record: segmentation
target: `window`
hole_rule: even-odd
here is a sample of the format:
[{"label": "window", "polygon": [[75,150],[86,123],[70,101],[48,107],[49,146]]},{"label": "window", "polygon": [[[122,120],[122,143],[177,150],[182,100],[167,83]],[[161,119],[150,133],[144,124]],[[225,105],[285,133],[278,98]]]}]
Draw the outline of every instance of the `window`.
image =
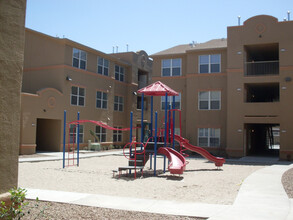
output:
[{"label": "window", "polygon": [[[113,142],[122,142],[122,131],[120,130],[113,130]],[[120,129],[123,127],[113,127],[116,128]]]},{"label": "window", "polygon": [[203,91],[198,93],[198,109],[201,110],[220,110],[221,106],[221,91]]},{"label": "window", "polygon": [[[142,98],[141,96],[137,96],[137,109],[140,110],[141,110]],[[147,101],[147,97],[144,96],[144,110],[147,110],[147,103],[148,105]]]},{"label": "window", "polygon": [[108,100],[107,96],[108,94],[104,92],[98,91],[96,93],[96,108],[107,109],[107,100]]},{"label": "window", "polygon": [[86,105],[85,104],[85,88],[75,87],[77,86],[72,86],[71,91],[71,105],[82,106]]},{"label": "window", "polygon": [[213,55],[203,55],[199,56],[199,73],[217,73],[221,72],[220,64],[221,62],[221,56],[220,54],[217,54]]},{"label": "window", "polygon": [[95,139],[96,142],[106,142],[106,129],[100,126],[96,126],[95,131],[95,133],[99,140],[97,140]]},{"label": "window", "polygon": [[124,104],[123,101],[124,103],[123,98],[124,97],[116,96],[115,96],[114,99],[114,111],[121,111],[122,113]]},{"label": "window", "polygon": [[162,76],[180,76],[181,74],[181,59],[177,58],[179,59],[166,59],[162,60]]},{"label": "window", "polygon": [[220,145],[220,129],[218,128],[199,128],[198,131],[198,144],[199,146],[214,147],[219,147]]},{"label": "window", "polygon": [[[181,93],[179,93],[179,96],[175,96],[175,109],[181,109]],[[165,96],[162,96],[161,99],[161,110],[165,110]],[[171,103],[171,109],[173,109],[173,105],[172,100],[173,102],[173,96],[168,96],[168,107]]]},{"label": "window", "polygon": [[103,58],[99,57],[98,58],[98,62],[97,73],[98,73],[102,75],[108,76],[109,74],[109,61]]},{"label": "window", "polygon": [[[69,134],[70,136],[70,143],[77,143],[78,127],[78,125],[72,124],[70,124]],[[83,143],[84,132],[83,125],[79,125],[79,143]]]},{"label": "window", "polygon": [[83,69],[85,70],[86,68],[86,64],[87,56],[86,52],[83,51],[75,48],[73,48],[73,67],[74,67],[78,68]]},{"label": "window", "polygon": [[124,80],[124,68],[120,66],[116,65],[115,66],[115,80],[117,80],[123,82]]}]

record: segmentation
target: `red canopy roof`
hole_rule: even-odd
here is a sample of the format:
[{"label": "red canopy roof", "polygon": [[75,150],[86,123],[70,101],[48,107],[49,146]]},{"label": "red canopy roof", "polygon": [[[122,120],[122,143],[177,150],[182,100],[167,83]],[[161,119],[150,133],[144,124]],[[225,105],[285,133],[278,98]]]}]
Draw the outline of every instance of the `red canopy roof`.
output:
[{"label": "red canopy roof", "polygon": [[167,92],[168,97],[169,96],[177,96],[179,95],[178,92],[175,91],[161,82],[159,81],[156,82],[141,89],[136,92],[141,93],[142,93],[146,95],[153,96],[165,96]]}]

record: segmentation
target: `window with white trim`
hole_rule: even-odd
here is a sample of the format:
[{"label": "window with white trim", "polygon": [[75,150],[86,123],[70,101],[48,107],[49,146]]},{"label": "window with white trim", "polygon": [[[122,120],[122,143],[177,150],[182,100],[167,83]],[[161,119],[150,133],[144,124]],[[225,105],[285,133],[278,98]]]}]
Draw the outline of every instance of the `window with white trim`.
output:
[{"label": "window with white trim", "polygon": [[213,55],[200,55],[199,58],[199,73],[220,73],[221,71],[221,54],[215,54]]},{"label": "window with white trim", "polygon": [[[78,129],[78,125],[72,124],[70,124],[69,132],[70,138],[70,143],[77,143]],[[83,125],[79,125],[79,143],[83,143],[84,133],[84,129]]]},{"label": "window with white trim", "polygon": [[95,139],[96,142],[106,142],[106,129],[100,126],[96,126],[95,130],[95,134],[97,138],[98,136],[98,140]]},{"label": "window with white trim", "polygon": [[124,80],[124,68],[118,65],[115,65],[115,80],[117,80],[123,82]]},{"label": "window with white trim", "polygon": [[181,58],[176,58],[178,59],[163,59],[161,65],[162,69],[161,74],[163,76],[180,76],[181,74]]},{"label": "window with white trim", "polygon": [[[178,96],[175,96],[175,109],[181,109],[181,94],[180,92]],[[168,96],[167,98],[168,102],[167,104],[169,109],[169,107],[170,103],[171,105],[171,109],[173,109],[173,96]],[[165,96],[161,96],[161,110],[165,110]]]},{"label": "window with white trim", "polygon": [[198,146],[205,147],[219,147],[220,145],[220,129],[218,128],[198,128]]},{"label": "window with white trim", "polygon": [[109,61],[106,59],[99,57],[98,58],[97,64],[98,63],[97,69],[97,73],[101,74],[102,75],[108,76],[109,74]]},{"label": "window with white trim", "polygon": [[198,93],[198,109],[201,110],[220,110],[221,108],[221,91],[202,91]]},{"label": "window with white trim", "polygon": [[107,109],[108,98],[108,94],[104,92],[100,91],[97,91],[96,94],[96,108],[105,109]]},{"label": "window with white trim", "polygon": [[[113,142],[122,142],[122,131],[120,130],[113,130]],[[113,127],[116,128],[120,129],[123,127]]]},{"label": "window with white trim", "polygon": [[71,89],[71,105],[80,106],[85,106],[85,88],[78,87],[76,86],[72,86]]},{"label": "window with white trim", "polygon": [[82,69],[84,69],[85,71],[86,67],[87,57],[87,53],[84,51],[74,48],[73,49],[73,65],[72,63],[73,67],[79,68]]},{"label": "window with white trim", "polygon": [[114,99],[114,111],[121,111],[122,113],[124,105],[124,101],[123,97],[119,96],[115,96]]}]

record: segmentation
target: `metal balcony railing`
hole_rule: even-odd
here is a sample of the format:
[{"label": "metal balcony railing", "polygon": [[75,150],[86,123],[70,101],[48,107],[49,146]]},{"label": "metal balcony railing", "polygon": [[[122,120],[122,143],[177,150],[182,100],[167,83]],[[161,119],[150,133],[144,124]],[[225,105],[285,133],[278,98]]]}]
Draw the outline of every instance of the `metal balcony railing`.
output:
[{"label": "metal balcony railing", "polygon": [[279,61],[277,60],[275,61],[264,61],[246,62],[245,65],[245,76],[253,76],[270,75],[278,75],[279,73]]}]

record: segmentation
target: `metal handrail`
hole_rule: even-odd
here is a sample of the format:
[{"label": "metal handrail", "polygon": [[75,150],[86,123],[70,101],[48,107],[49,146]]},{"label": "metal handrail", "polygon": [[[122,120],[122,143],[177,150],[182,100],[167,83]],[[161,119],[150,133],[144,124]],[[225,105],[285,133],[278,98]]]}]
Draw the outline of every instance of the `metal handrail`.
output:
[{"label": "metal handrail", "polygon": [[278,75],[279,73],[279,60],[276,60],[272,61],[257,61],[245,62],[245,75],[247,76],[251,76],[268,75]]}]

